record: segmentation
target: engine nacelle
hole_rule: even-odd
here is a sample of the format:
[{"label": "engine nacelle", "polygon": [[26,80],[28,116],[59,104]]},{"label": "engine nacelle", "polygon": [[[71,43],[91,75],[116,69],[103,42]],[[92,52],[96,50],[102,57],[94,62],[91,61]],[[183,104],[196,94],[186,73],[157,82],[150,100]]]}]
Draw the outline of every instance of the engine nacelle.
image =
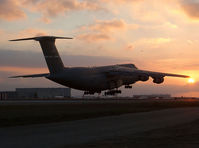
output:
[{"label": "engine nacelle", "polygon": [[147,75],[140,75],[139,78],[140,81],[145,81],[149,80],[149,76]]},{"label": "engine nacelle", "polygon": [[164,81],[164,77],[154,77],[153,80],[154,83],[159,84],[163,83]]}]

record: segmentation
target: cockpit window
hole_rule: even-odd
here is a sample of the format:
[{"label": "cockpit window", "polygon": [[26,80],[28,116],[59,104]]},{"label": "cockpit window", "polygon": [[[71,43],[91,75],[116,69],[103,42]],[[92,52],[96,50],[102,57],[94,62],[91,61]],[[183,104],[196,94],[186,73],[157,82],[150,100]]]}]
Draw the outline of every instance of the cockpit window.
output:
[{"label": "cockpit window", "polygon": [[123,65],[118,65],[121,66],[131,68],[137,69],[137,67],[133,64],[121,64]]}]

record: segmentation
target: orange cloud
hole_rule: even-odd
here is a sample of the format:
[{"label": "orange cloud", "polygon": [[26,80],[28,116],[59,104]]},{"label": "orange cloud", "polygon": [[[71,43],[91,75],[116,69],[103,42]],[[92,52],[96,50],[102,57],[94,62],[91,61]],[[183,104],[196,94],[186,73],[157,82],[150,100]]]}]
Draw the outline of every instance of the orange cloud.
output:
[{"label": "orange cloud", "polygon": [[77,37],[81,40],[90,41],[96,41],[109,40],[113,38],[111,37],[115,32],[127,29],[128,26],[132,27],[133,26],[128,24],[124,21],[122,20],[118,20],[114,19],[112,20],[108,20],[102,21],[98,20],[93,24],[81,27],[81,28],[77,31],[82,32],[84,32]]},{"label": "orange cloud", "polygon": [[106,21],[99,21],[95,22],[98,23],[90,26],[88,27],[95,31],[106,32],[110,32],[116,30],[125,29],[126,27],[126,23],[122,20],[110,20]]},{"label": "orange cloud", "polygon": [[134,49],[134,46],[131,42],[130,44],[126,44],[128,45],[123,49],[129,51],[130,51]]},{"label": "orange cloud", "polygon": [[77,38],[81,40],[85,40],[89,42],[97,41],[110,40],[111,38],[109,35],[101,33],[95,33],[97,34],[92,33],[94,34],[90,33],[88,34],[82,34],[77,37]]},{"label": "orange cloud", "polygon": [[79,11],[83,10],[96,11],[103,9],[100,4],[96,1],[84,0],[85,1],[73,0],[26,0],[1,0],[0,5],[0,19],[6,20],[8,21],[12,21],[20,19],[24,19],[26,16],[24,9],[27,9],[28,11],[39,12],[42,14],[42,21],[49,23],[50,21],[49,17],[55,17],[61,14],[68,13],[72,11]]},{"label": "orange cloud", "polygon": [[145,0],[101,0],[101,2],[105,2],[118,3],[130,3],[143,1]]},{"label": "orange cloud", "polygon": [[188,16],[194,19],[199,19],[199,2],[195,0],[196,1],[192,0],[187,1],[189,0],[181,0],[180,3],[181,1],[181,6],[182,8]]},{"label": "orange cloud", "polygon": [[84,10],[95,11],[103,9],[98,4],[98,3],[94,1],[86,0],[82,1],[76,0],[30,0],[26,0],[22,3],[25,5],[29,7],[29,9],[35,12],[41,12],[42,14],[42,20],[49,23],[50,21],[49,17],[55,17],[61,14],[64,15],[62,14],[68,13],[72,11],[79,11]]},{"label": "orange cloud", "polygon": [[169,43],[173,41],[173,39],[169,38],[160,37],[158,38],[143,38],[138,40],[134,42],[135,47],[139,48],[144,46],[145,47],[154,48],[158,48],[164,46],[162,45],[167,45]]},{"label": "orange cloud", "polygon": [[98,20],[93,24],[86,26],[81,27],[80,30],[80,31],[84,31],[88,30],[100,32],[109,32],[117,30],[125,29],[127,25],[126,22],[122,21],[124,20],[119,20],[113,19],[115,20],[109,20],[101,21],[103,20]]},{"label": "orange cloud", "polygon": [[1,36],[4,32],[4,30],[0,29],[0,34]]},{"label": "orange cloud", "polygon": [[38,20],[47,24],[50,24],[51,23],[51,19],[50,19],[46,17],[43,17]]},{"label": "orange cloud", "polygon": [[[42,0],[44,1],[38,0],[40,1],[31,1],[32,3],[32,7],[33,5],[35,10],[40,10],[44,15],[53,17],[56,16],[61,13],[66,13],[70,11],[77,10],[98,10],[99,8],[99,7],[96,3],[88,1],[83,1],[81,2],[77,0],[50,0],[52,1],[46,0]],[[27,2],[29,2],[28,0]]]},{"label": "orange cloud", "polygon": [[28,28],[28,29],[23,30],[20,32],[19,33],[19,37],[25,37],[36,36],[40,36],[47,35],[47,32],[43,30],[39,29],[32,28]]},{"label": "orange cloud", "polygon": [[26,17],[26,13],[25,15],[24,11],[22,11],[20,6],[17,0],[1,0],[0,5],[0,19],[7,20],[7,21],[11,21],[20,19],[24,19]]}]

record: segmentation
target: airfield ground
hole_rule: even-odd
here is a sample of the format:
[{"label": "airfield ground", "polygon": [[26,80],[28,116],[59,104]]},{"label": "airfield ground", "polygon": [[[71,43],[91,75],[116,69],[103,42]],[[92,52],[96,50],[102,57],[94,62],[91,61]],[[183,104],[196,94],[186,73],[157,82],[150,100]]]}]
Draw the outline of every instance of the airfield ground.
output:
[{"label": "airfield ground", "polygon": [[[199,146],[199,119],[192,122],[189,122],[185,124],[181,124],[169,127],[156,129],[138,133],[134,134],[131,134],[114,138],[108,138],[110,139],[96,141],[85,144],[76,145],[69,147],[72,148],[77,148],[75,147],[82,148],[133,148],[198,148]],[[68,148],[68,146],[63,146],[63,148]]]},{"label": "airfield ground", "polygon": [[138,148],[153,147],[174,148],[178,147],[182,148],[199,147],[199,100],[195,99],[164,99],[136,100],[126,99],[92,100],[94,99],[84,100],[70,99],[72,100],[53,100],[37,101],[33,100],[29,101],[4,101],[0,102],[0,142],[2,148],[17,147],[24,148],[28,147],[49,148],[102,148],[129,148],[134,147]]},{"label": "airfield ground", "polygon": [[57,100],[40,100],[18,101],[0,101],[0,127],[9,126],[25,125],[34,124],[47,123],[68,121],[85,119],[98,117],[118,115],[130,113],[145,112],[166,109],[170,108],[199,107],[199,100],[197,99],[158,99],[140,100],[124,99],[120,99],[86,99],[85,100],[79,99]]}]

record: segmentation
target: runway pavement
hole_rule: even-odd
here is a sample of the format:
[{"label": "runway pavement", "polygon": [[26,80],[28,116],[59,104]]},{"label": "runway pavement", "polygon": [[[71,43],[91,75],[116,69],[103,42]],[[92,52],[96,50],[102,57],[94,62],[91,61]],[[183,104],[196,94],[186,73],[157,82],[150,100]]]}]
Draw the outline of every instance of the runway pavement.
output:
[{"label": "runway pavement", "polygon": [[57,148],[61,147],[74,146],[78,144],[82,144],[92,142],[99,140],[104,140],[110,138],[135,134],[144,132],[149,131],[155,129],[167,127],[191,122],[199,118],[199,108],[179,108],[177,109],[169,109],[157,111],[139,113],[129,114],[117,116],[113,116],[91,119],[73,121],[67,122],[46,124],[36,125],[22,126],[14,127],[0,128],[0,147],[3,148],[36,148]]}]

